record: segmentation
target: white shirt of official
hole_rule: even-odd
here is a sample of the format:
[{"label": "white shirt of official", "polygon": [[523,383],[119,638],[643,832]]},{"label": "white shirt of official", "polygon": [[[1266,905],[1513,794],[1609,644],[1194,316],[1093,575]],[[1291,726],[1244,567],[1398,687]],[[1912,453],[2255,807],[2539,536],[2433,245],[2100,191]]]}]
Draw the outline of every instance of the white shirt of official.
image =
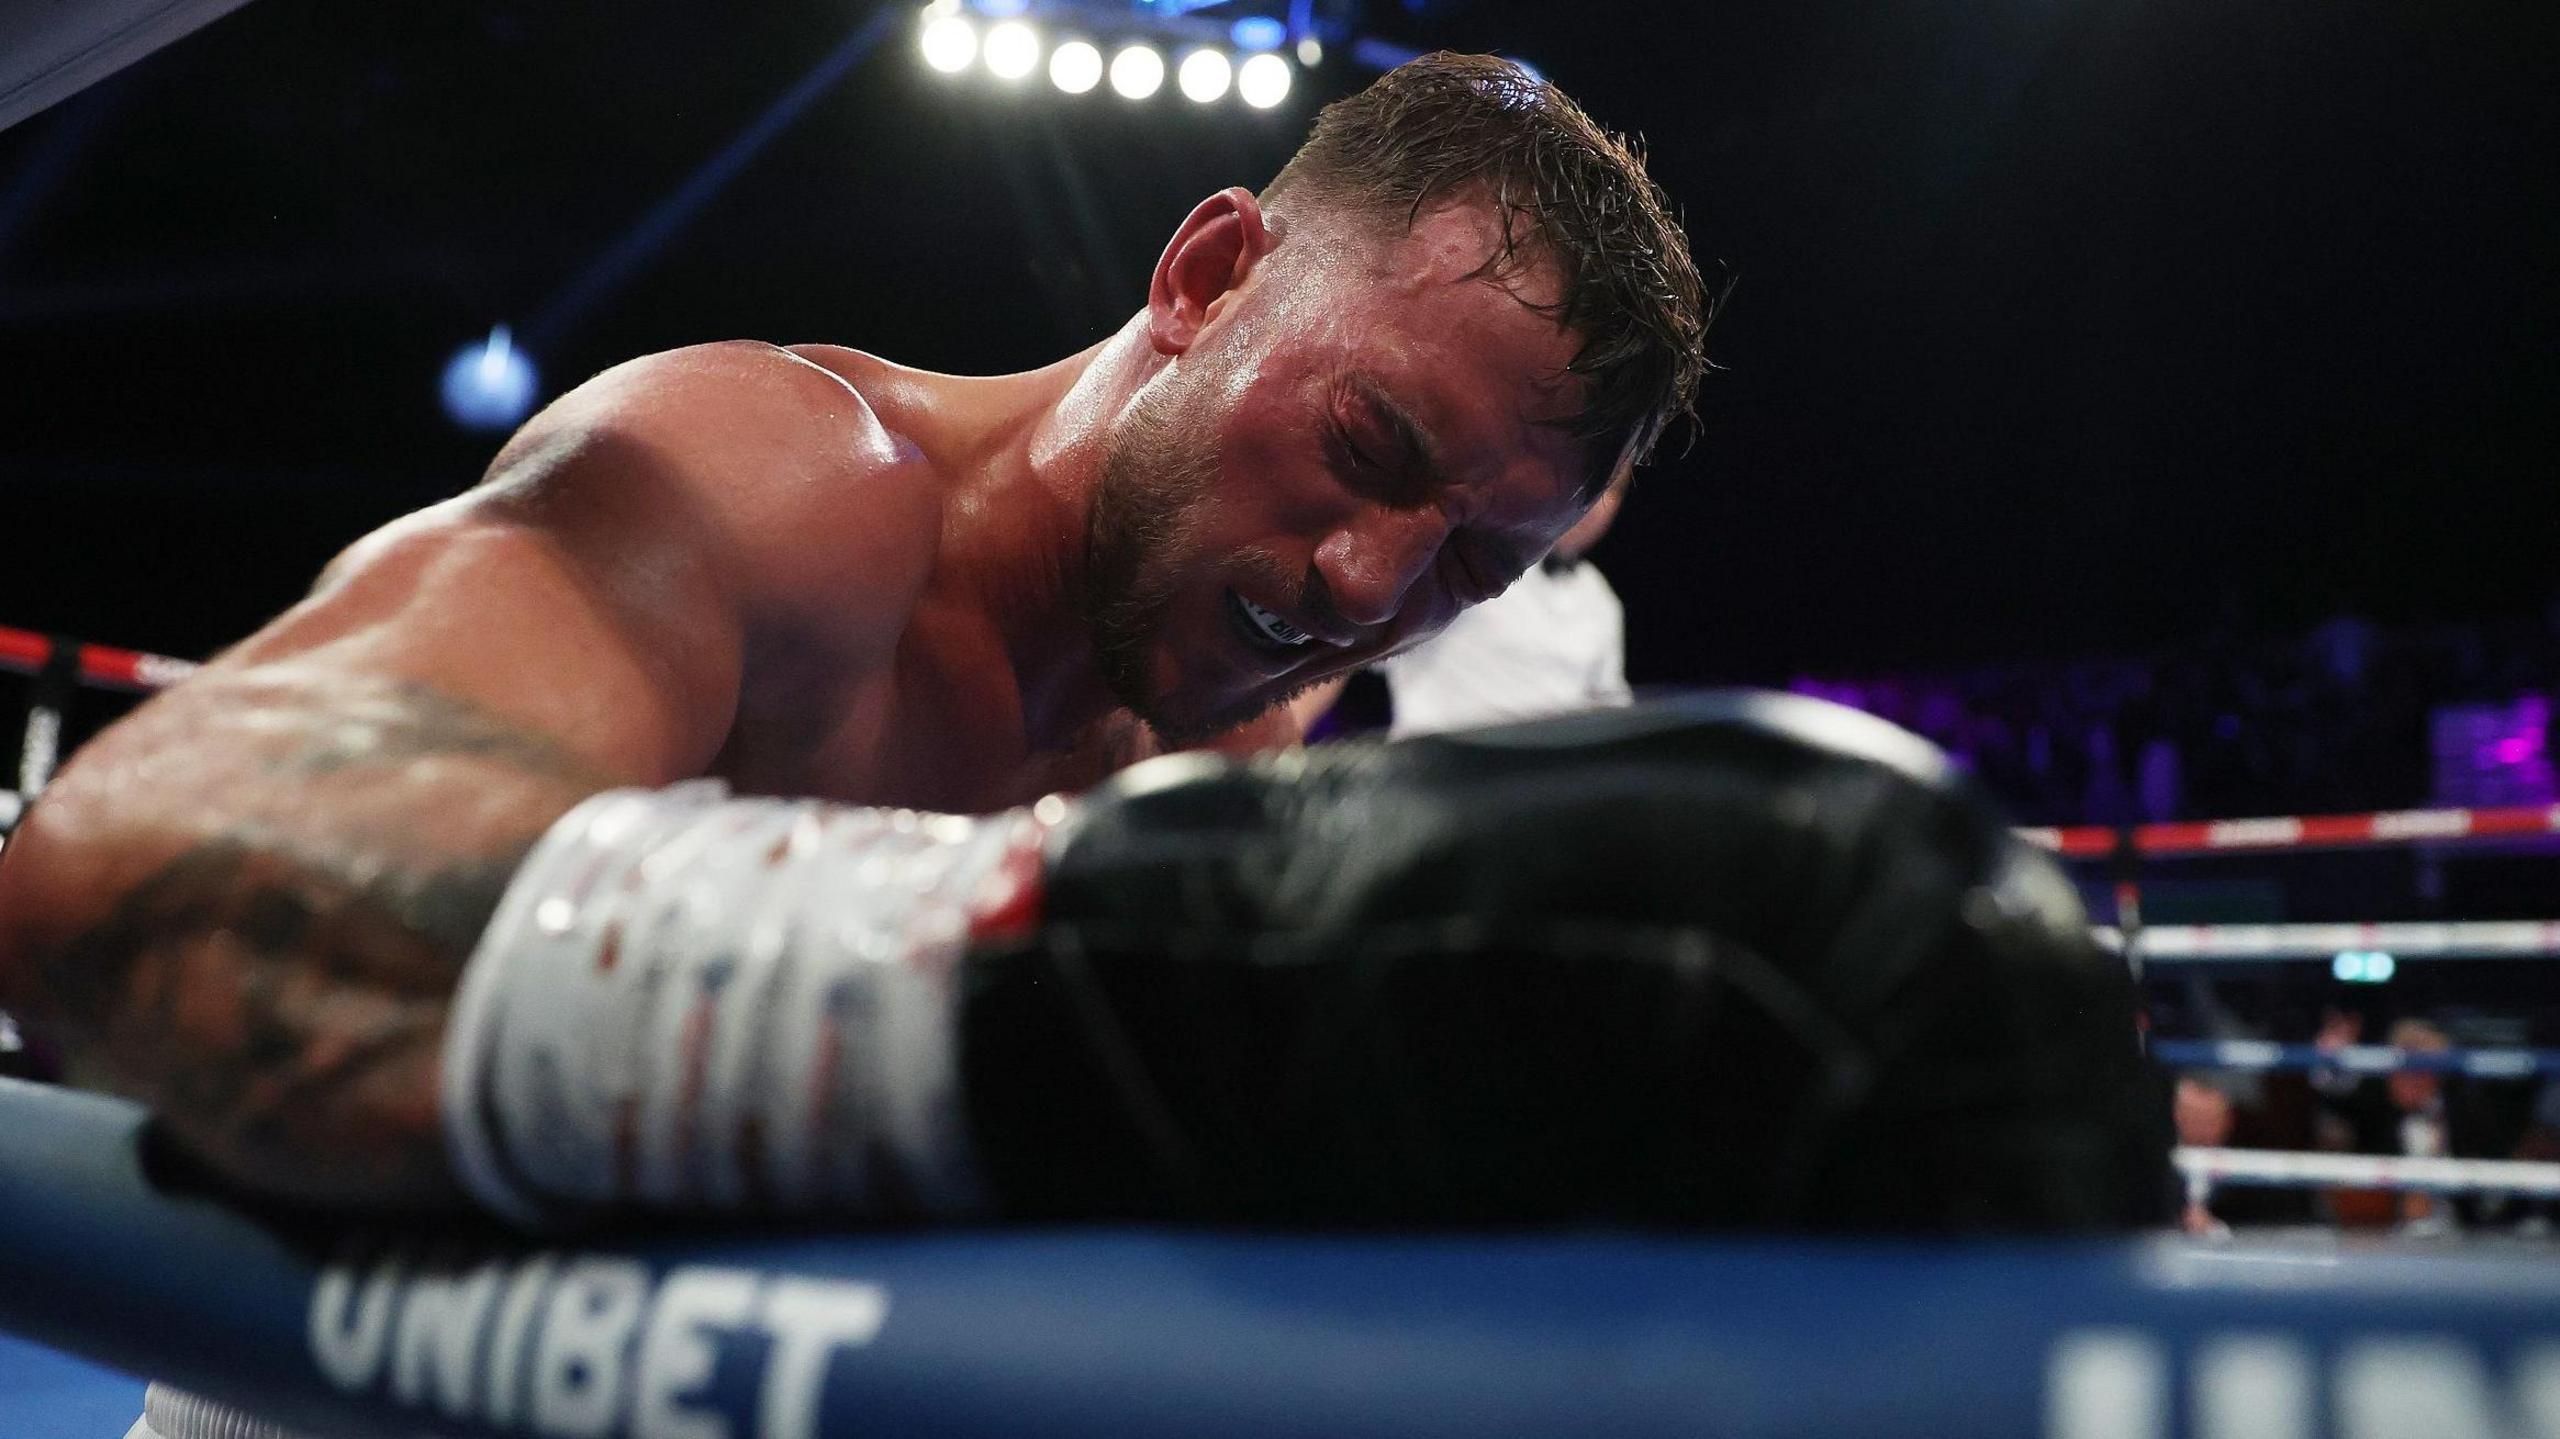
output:
[{"label": "white shirt of official", "polygon": [[1397,737],[1630,703],[1631,697],[1624,675],[1624,619],[1620,599],[1595,566],[1584,560],[1555,568],[1534,566],[1502,594],[1461,613],[1440,636],[1381,663],[1394,709],[1390,735]]}]

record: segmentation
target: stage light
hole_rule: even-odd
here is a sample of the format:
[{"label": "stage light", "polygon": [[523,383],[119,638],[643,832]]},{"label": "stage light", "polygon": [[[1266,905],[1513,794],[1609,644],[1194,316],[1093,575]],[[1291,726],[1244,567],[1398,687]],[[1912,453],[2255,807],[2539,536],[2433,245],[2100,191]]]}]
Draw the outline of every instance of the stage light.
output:
[{"label": "stage light", "polygon": [[1298,60],[1304,66],[1312,68],[1322,63],[1324,53],[1324,48],[1320,40],[1311,34],[1301,38],[1295,47]]},{"label": "stage light", "polygon": [[1161,87],[1164,77],[1164,61],[1154,49],[1141,45],[1131,45],[1120,50],[1112,59],[1109,69],[1110,83],[1115,92],[1131,100],[1146,100]]},{"label": "stage light", "polygon": [[975,29],[967,19],[954,14],[943,14],[929,20],[921,32],[920,47],[925,62],[935,70],[948,74],[965,70],[977,54],[977,37]]},{"label": "stage light", "polygon": [[991,74],[1008,81],[1023,79],[1038,67],[1040,56],[1040,40],[1037,32],[1030,24],[1016,20],[1009,20],[992,27],[987,34],[983,47],[984,63]]},{"label": "stage light", "polygon": [[1286,59],[1274,52],[1249,56],[1238,69],[1236,82],[1240,98],[1249,106],[1259,109],[1269,109],[1281,103],[1289,92],[1293,78],[1292,68]]},{"label": "stage light", "polygon": [[536,373],[528,358],[512,344],[510,329],[503,325],[495,328],[484,342],[466,345],[451,358],[443,373],[440,388],[445,411],[456,424],[475,430],[504,430],[513,428],[532,412],[537,384]]},{"label": "stage light", "polygon": [[1278,18],[1265,15],[1248,15],[1236,20],[1230,28],[1230,40],[1239,50],[1249,53],[1278,50],[1287,40],[1287,26]]},{"label": "stage light", "polygon": [[2384,983],[2390,981],[2396,972],[2396,959],[2390,953],[2378,951],[2344,951],[2335,956],[2332,966],[2333,977],[2342,982],[2357,983]]},{"label": "stage light", "polygon": [[1228,90],[1233,74],[1231,63],[1222,51],[1204,49],[1193,51],[1182,60],[1178,73],[1178,85],[1184,95],[1195,102],[1206,104],[1220,99]]},{"label": "stage light", "polygon": [[1092,90],[1100,81],[1104,68],[1102,56],[1096,47],[1086,41],[1074,40],[1059,45],[1051,54],[1048,71],[1052,83],[1061,91],[1071,94],[1083,94]]}]

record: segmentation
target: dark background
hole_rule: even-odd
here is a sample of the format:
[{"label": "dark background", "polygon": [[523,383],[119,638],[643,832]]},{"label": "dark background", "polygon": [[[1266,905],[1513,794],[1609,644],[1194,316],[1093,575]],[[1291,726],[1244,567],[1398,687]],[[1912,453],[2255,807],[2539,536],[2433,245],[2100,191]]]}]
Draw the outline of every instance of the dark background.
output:
[{"label": "dark background", "polygon": [[[1643,132],[1703,254],[1738,273],[1694,447],[1654,468],[1600,558],[1629,602],[1633,676],[1674,683],[2174,646],[2215,623],[2281,628],[2350,604],[2385,622],[2516,613],[2553,596],[2560,525],[2560,129],[2552,9],[2526,0],[1797,0],[1738,6],[1494,3],[1371,6],[1365,29],[1406,44],[1501,50],[1533,61],[1609,124]],[[873,12],[868,4],[263,0],[0,140],[0,623],[198,656],[294,599],[333,550],[383,519],[468,485],[496,446],[442,417],[435,382],[448,355],[498,322],[527,324]],[[1030,91],[1009,101],[923,70],[905,22],[805,109],[653,258],[537,344],[546,395],[625,356],[718,337],[841,341],[934,369],[1027,368],[1093,341],[1135,306],[1160,239],[1202,193],[1271,175],[1319,102],[1366,81],[1337,51],[1276,113]]]}]

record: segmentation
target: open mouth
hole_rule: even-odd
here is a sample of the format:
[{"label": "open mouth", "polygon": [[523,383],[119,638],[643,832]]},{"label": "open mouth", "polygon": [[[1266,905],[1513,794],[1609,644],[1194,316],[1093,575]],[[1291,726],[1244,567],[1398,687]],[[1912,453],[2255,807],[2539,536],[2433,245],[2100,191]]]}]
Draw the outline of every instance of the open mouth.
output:
[{"label": "open mouth", "polygon": [[1293,626],[1276,614],[1229,590],[1230,609],[1248,638],[1260,648],[1276,653],[1295,652],[1311,642],[1310,634]]}]

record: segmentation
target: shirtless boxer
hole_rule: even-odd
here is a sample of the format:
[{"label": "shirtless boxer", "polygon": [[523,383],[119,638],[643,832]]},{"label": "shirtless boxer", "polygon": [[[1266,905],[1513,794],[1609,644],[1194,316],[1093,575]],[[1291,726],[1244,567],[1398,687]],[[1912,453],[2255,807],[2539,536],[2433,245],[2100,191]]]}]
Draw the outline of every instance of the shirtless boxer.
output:
[{"label": "shirtless boxer", "polygon": [[[81,1080],[145,1099],[180,1145],[234,1185],[326,1206],[480,1206],[530,1224],[627,1209],[783,1209],[860,1216],[1173,1213],[1259,1219],[1620,1217],[1773,1222],[2122,1223],[2144,1152],[2126,1118],[2130,999],[2059,882],[1915,740],[1818,707],[1645,713],[1549,731],[1232,764],[1159,760],[1081,800],[1060,799],[1165,746],[1286,740],[1272,707],[1294,690],[1422,639],[1535,563],[1688,404],[1707,315],[1682,235],[1634,156],[1551,89],[1498,60],[1440,56],[1411,63],[1329,111],[1270,188],[1205,199],[1171,237],[1141,313],[1096,348],[1029,375],[931,376],[834,347],[706,346],[622,366],[557,402],[504,448],[480,488],[357,543],[300,606],[91,743],[48,791],[0,864],[0,971]],[[1908,1184],[1918,1145],[1950,1183]]]},{"label": "shirtless boxer", "polygon": [[[61,776],[6,852],[5,952],[31,1014],[68,1040],[76,1078],[144,1096],[220,1166],[258,1185],[318,1200],[410,1200],[450,1189],[434,1135],[435,1039],[456,967],[511,871],[553,819],[597,790],[717,775],[742,791],[976,814],[1083,787],[1164,746],[1285,741],[1287,693],[1422,638],[1529,567],[1684,408],[1701,363],[1702,301],[1683,235],[1635,156],[1558,93],[1496,59],[1438,56],[1410,64],[1324,115],[1301,153],[1261,195],[1233,188],[1204,199],[1175,231],[1151,277],[1146,308],[1100,345],[1032,373],[980,379],[924,373],[838,346],[706,345],[620,365],[558,400],[509,441],[476,490],[384,527],[329,565],[310,597],[91,744]],[[172,946],[166,910],[233,900],[275,920]]]}]

